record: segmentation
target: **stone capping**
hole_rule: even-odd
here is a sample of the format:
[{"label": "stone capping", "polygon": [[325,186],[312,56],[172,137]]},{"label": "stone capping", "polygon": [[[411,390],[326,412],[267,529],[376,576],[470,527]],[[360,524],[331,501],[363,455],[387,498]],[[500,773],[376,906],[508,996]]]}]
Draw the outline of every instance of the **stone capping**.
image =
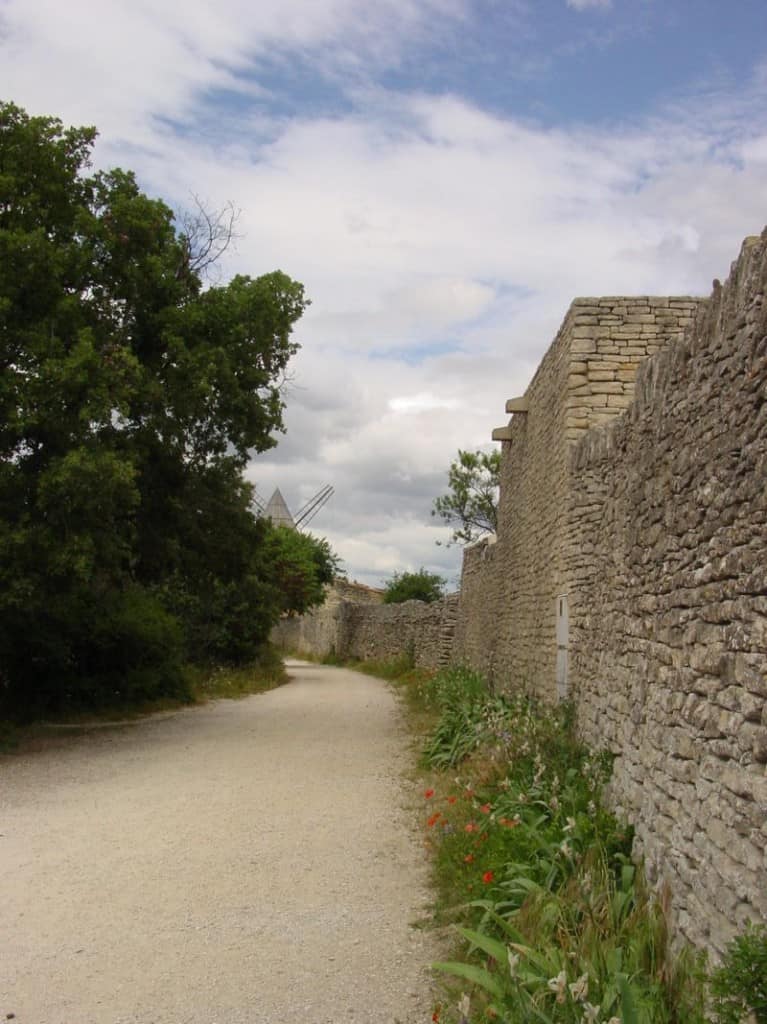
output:
[{"label": "stone capping", "polygon": [[505,404],[505,410],[507,414],[517,414],[526,413],[529,411],[530,403],[529,398],[525,396],[508,399]]},{"label": "stone capping", "polygon": [[493,441],[503,441],[510,442],[512,439],[512,429],[510,425],[498,427],[493,429],[491,437]]}]

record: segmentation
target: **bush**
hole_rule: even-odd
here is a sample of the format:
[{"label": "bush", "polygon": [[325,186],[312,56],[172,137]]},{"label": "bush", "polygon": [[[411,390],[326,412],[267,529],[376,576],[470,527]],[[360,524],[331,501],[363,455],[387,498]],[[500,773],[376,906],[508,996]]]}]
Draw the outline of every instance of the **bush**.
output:
[{"label": "bush", "polygon": [[385,584],[384,603],[400,603],[410,600],[417,600],[429,603],[436,601],[443,597],[446,580],[437,574],[429,572],[422,567],[415,573],[395,573],[390,581]]},{"label": "bush", "polygon": [[751,1011],[759,1024],[767,1024],[767,926],[752,926],[745,933],[737,937],[728,947],[720,967],[713,972],[711,983],[714,1010],[719,1024],[739,1024]]}]

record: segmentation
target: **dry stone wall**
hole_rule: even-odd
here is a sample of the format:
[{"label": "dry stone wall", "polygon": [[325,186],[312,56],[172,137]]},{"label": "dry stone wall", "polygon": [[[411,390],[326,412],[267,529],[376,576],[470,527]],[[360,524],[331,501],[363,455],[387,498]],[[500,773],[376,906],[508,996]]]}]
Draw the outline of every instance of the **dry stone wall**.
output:
[{"label": "dry stone wall", "polygon": [[448,664],[452,652],[458,596],[454,595],[430,604],[418,601],[383,605],[379,591],[362,592],[367,588],[354,589],[340,582],[332,587],[324,605],[300,617],[282,619],[272,632],[272,642],[282,651],[299,652],[321,657],[334,653],[337,657],[367,660],[391,660],[405,655],[410,656],[418,667],[435,668]]},{"label": "dry stone wall", "polygon": [[571,594],[571,676],[581,731],[590,742],[616,753],[612,799],[636,825],[638,842],[652,877],[669,883],[679,930],[692,941],[719,951],[746,921],[767,920],[767,306],[767,238],[749,240],[725,287],[718,287],[684,339],[668,346],[640,368],[631,410],[605,429],[589,432],[573,451],[570,527],[567,550]]},{"label": "dry stone wall", "polygon": [[497,544],[491,547],[485,541],[465,552],[454,658],[486,673],[496,687],[532,692],[549,700],[557,697],[557,609],[559,599],[569,593],[569,567],[566,563],[572,483],[571,448],[590,428],[618,417],[632,400],[637,369],[643,360],[685,333],[701,300],[686,296],[670,297],[636,296],[575,299],[525,394],[526,411],[514,412],[509,427],[510,440],[503,441]]}]

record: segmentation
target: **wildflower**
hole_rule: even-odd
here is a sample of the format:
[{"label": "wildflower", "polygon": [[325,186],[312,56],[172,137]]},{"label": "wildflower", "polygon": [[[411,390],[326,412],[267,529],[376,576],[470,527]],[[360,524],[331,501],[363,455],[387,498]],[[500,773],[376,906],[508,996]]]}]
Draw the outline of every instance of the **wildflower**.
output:
[{"label": "wildflower", "polygon": [[479,808],[482,814],[489,814],[491,810],[491,805],[487,803],[485,803]]},{"label": "wildflower", "polygon": [[511,784],[510,780],[507,778],[505,778],[499,782],[499,787],[505,790],[507,790],[510,788]]},{"label": "wildflower", "polygon": [[467,1021],[471,1006],[470,1001],[470,997],[465,993],[463,993],[457,1005],[458,1011],[461,1016],[462,1021]]},{"label": "wildflower", "polygon": [[478,831],[478,827],[473,821],[469,821],[464,827],[465,832],[469,833],[473,833]]},{"label": "wildflower", "polygon": [[430,827],[433,827],[441,817],[440,811],[432,814],[427,821],[427,825]]},{"label": "wildflower", "polygon": [[571,859],[573,855],[572,849],[567,842],[568,841],[563,841],[560,845],[560,850],[565,857]]},{"label": "wildflower", "polygon": [[547,984],[550,991],[554,992],[556,995],[556,1003],[563,1003],[565,999],[565,992],[567,983],[566,974],[563,969],[556,977],[549,979]]},{"label": "wildflower", "polygon": [[447,802],[452,805],[456,803],[458,798],[454,795],[452,795],[447,798]]},{"label": "wildflower", "polygon": [[607,1023],[608,1024],[622,1024],[621,1018],[614,1016],[613,1015]]},{"label": "wildflower", "polygon": [[515,977],[520,958],[518,954],[513,953],[511,949],[508,949],[507,952],[510,975],[513,979]]},{"label": "wildflower", "polygon": [[521,823],[519,818],[510,819],[503,817],[499,818],[499,823],[503,826],[507,828],[515,828]]},{"label": "wildflower", "polygon": [[528,800],[528,798],[526,794],[522,792],[520,792],[518,796],[518,802],[522,804],[526,804]]},{"label": "wildflower", "polygon": [[469,864],[473,862],[474,860],[474,855],[470,853],[463,858],[464,862],[465,863]]},{"label": "wildflower", "polygon": [[424,793],[424,797],[427,799],[431,799],[434,795],[436,791],[432,788],[428,788]]},{"label": "wildflower", "polygon": [[434,1024],[438,1024],[440,1019],[441,1007],[437,1006],[433,1012],[431,1019]]},{"label": "wildflower", "polygon": [[555,812],[559,809],[559,803],[558,799],[555,795],[551,797],[550,804],[551,810]]},{"label": "wildflower", "polygon": [[565,832],[570,832],[576,827],[576,823],[575,819],[571,817],[567,817],[567,823],[562,830]]},{"label": "wildflower", "polygon": [[594,817],[596,813],[596,805],[592,799],[588,804],[587,808],[589,816]]},{"label": "wildflower", "polygon": [[587,1002],[583,1004],[584,1013],[583,1018],[583,1024],[593,1024],[593,1022],[597,1021],[600,1010],[600,1005],[595,1006]]},{"label": "wildflower", "polygon": [[494,880],[494,873],[490,870],[485,872],[482,876],[482,880],[484,884],[491,884]]},{"label": "wildflower", "polygon": [[574,1000],[578,1002],[584,1002],[588,994],[588,974],[584,973],[573,983],[568,986],[571,995]]}]

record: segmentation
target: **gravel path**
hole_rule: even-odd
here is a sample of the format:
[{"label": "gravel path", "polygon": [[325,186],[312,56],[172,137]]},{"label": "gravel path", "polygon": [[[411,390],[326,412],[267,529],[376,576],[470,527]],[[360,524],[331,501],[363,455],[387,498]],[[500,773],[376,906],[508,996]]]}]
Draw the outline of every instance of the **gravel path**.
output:
[{"label": "gravel path", "polygon": [[291,683],[276,690],[240,701],[224,701],[116,728],[101,728],[63,735],[36,752],[0,758],[0,1020],[15,1013],[15,1024],[333,1024],[429,1021],[431,1004],[427,967],[435,952],[430,934],[411,927],[428,902],[426,863],[420,839],[412,826],[415,789],[402,775],[412,758],[397,703],[385,683],[345,670],[290,661]]}]

